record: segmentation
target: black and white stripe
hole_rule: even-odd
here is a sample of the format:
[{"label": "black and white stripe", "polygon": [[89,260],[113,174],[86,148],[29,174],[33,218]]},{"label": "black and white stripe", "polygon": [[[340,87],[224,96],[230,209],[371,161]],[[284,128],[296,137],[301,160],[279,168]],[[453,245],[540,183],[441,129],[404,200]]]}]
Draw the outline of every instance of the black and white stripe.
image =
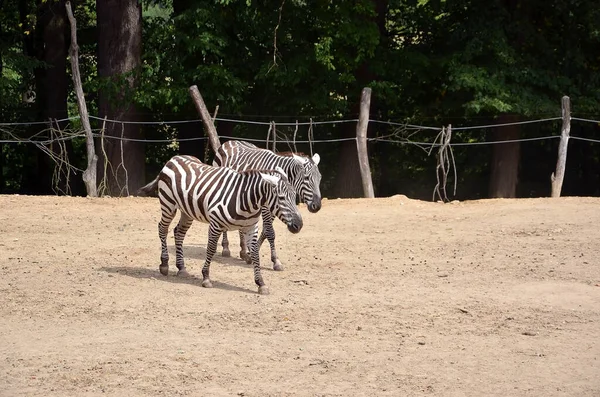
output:
[{"label": "black and white stripe", "polygon": [[[321,209],[321,197],[320,188],[321,176],[318,166],[320,159],[318,153],[311,157],[290,153],[282,153],[276,154],[269,150],[259,148],[250,143],[241,141],[229,141],[220,146],[216,153],[213,165],[231,168],[240,171],[251,169],[274,169],[280,166],[287,175],[300,200],[306,204],[309,211],[315,213]],[[258,242],[259,248],[266,237],[269,242],[271,250],[271,258],[274,270],[284,270],[277,256],[275,245],[275,233],[272,225],[273,219],[270,211],[266,207],[263,211],[263,229]],[[239,255],[250,264],[250,258],[244,240],[240,235],[241,251]],[[229,243],[226,231],[223,235],[223,256],[230,256]]]},{"label": "black and white stripe", "polygon": [[269,293],[261,275],[257,243],[258,221],[264,208],[284,222],[292,233],[298,233],[303,226],[302,218],[296,206],[296,192],[290,183],[285,172],[281,168],[274,171],[265,171],[249,170],[240,172],[224,167],[214,167],[203,164],[194,156],[174,156],[163,168],[156,179],[139,190],[144,194],[157,189],[162,213],[158,228],[161,245],[161,259],[160,272],[164,275],[168,274],[169,259],[166,240],[168,228],[179,208],[182,216],[174,230],[176,253],[176,265],[179,270],[177,275],[187,275],[183,254],[183,240],[194,219],[209,224],[208,242],[206,250],[206,260],[202,270],[204,288],[212,286],[209,276],[210,265],[218,244],[218,239],[222,232],[229,230],[239,230],[244,235],[254,269],[254,278],[261,294]]}]

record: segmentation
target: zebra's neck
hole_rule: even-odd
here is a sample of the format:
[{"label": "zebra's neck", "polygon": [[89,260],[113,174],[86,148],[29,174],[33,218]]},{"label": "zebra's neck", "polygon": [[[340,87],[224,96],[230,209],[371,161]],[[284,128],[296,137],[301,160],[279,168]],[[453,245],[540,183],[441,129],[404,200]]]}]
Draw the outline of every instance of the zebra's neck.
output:
[{"label": "zebra's neck", "polygon": [[240,193],[238,197],[244,198],[247,202],[242,204],[249,206],[258,205],[258,208],[262,207],[266,207],[273,210],[276,200],[276,194],[272,186],[268,182],[264,181],[259,171],[248,171],[244,173],[248,179],[240,185]]}]

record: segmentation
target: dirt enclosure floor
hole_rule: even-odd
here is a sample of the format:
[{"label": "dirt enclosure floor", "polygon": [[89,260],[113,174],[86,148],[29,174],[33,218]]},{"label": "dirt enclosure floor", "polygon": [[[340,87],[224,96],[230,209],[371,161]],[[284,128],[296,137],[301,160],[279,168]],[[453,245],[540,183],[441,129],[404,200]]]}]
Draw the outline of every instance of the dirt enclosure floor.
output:
[{"label": "dirt enclosure floor", "polygon": [[440,204],[410,200],[403,196],[371,200],[325,200],[319,214],[310,214],[303,206],[304,230],[294,236],[277,220],[279,254],[285,271],[272,272],[267,244],[261,250],[263,276],[272,294],[258,296],[251,268],[237,258],[238,242],[232,233],[233,258],[215,257],[212,268],[213,289],[200,287],[207,235],[206,226],[195,222],[186,238],[185,253],[188,269],[195,278],[175,277],[173,238],[170,232],[171,276],[159,275],[158,202],[155,198],[99,199],[52,197],[0,196],[0,396],[485,396],[600,396],[600,199],[586,198],[495,200]]}]

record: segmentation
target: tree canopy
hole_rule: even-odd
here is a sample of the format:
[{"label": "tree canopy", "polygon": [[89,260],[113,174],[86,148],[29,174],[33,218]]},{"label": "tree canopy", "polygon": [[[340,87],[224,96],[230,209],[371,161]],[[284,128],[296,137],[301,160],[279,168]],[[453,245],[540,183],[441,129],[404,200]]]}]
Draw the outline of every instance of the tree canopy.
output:
[{"label": "tree canopy", "polygon": [[[80,0],[73,2],[77,22],[84,90],[91,114],[141,121],[197,120],[198,116],[188,93],[189,85],[197,84],[209,108],[219,106],[218,115],[225,119],[284,122],[356,119],[362,87],[372,87],[371,119],[438,127],[445,125],[480,125],[560,116],[561,96],[570,95],[574,115],[598,120],[600,99],[600,8],[591,0],[534,1],[505,0],[449,2],[442,0],[358,0],[346,3],[311,0],[254,1],[250,0],[156,0],[143,2],[140,15],[105,11],[120,2]],[[68,62],[58,60],[70,43],[68,22],[55,10],[64,9],[64,0],[19,0],[0,3],[0,123],[30,122],[77,115]],[[557,139],[507,145],[455,147],[459,198],[530,196],[549,195],[550,175],[556,163]],[[413,197],[430,198],[435,181],[435,158],[414,145],[374,141],[369,145],[376,195],[406,194]],[[204,134],[200,124],[145,124],[125,130],[118,124],[106,134],[145,139],[173,139],[173,143],[125,145],[128,168],[142,170],[129,175],[132,188],[144,182],[144,171],[153,176],[170,156],[179,152],[204,157],[204,141],[189,141]],[[2,150],[0,192],[52,194],[52,164],[47,163],[46,154],[30,144],[3,143]],[[314,149],[321,154],[324,196],[357,196],[355,142],[315,144]],[[571,141],[564,192],[575,195],[600,195],[600,145],[589,142]],[[519,126],[455,131],[452,141],[464,143],[555,135],[560,132],[560,121]],[[267,137],[267,125],[218,121],[220,135],[259,139]],[[432,142],[437,132],[428,130],[398,132],[401,126],[370,123],[369,137],[400,133],[414,141]],[[354,135],[355,124],[334,123],[313,126],[314,139],[333,139]],[[2,127],[2,139],[29,138],[48,128],[44,125]],[[66,147],[70,163],[84,169],[83,142],[75,138]],[[580,137],[598,137],[598,124],[582,122],[572,129]],[[121,52],[112,49],[140,34],[141,51],[138,55],[129,44]],[[71,176],[73,194],[84,194],[82,183]],[[278,131],[291,137],[295,128],[279,126]],[[307,139],[308,127],[298,129],[299,139]],[[110,158],[119,158],[121,147],[116,145]],[[311,148],[303,144],[297,148],[308,153]],[[102,128],[102,121],[94,120],[96,130]],[[79,128],[76,119],[68,127]],[[126,0],[134,7],[138,0]]]}]

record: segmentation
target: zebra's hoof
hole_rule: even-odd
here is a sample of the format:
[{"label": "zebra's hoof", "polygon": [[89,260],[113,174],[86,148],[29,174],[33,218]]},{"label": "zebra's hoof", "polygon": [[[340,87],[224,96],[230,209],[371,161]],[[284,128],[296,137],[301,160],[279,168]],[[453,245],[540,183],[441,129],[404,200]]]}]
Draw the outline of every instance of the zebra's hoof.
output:
[{"label": "zebra's hoof", "polygon": [[231,255],[230,250],[226,248],[223,248],[222,252],[222,256],[225,257],[230,257]]},{"label": "zebra's hoof", "polygon": [[165,276],[167,276],[169,272],[169,266],[167,265],[160,265],[159,268],[160,273]]},{"label": "zebra's hoof", "polygon": [[269,291],[268,287],[263,285],[258,288],[258,293],[261,295],[269,295]]},{"label": "zebra's hoof", "polygon": [[277,259],[273,264],[273,270],[278,271],[283,271],[284,269],[284,268],[279,260]]},{"label": "zebra's hoof", "polygon": [[246,252],[242,251],[240,253],[240,258],[244,260],[247,264],[251,264],[252,262],[250,255]]},{"label": "zebra's hoof", "polygon": [[178,277],[189,277],[190,275],[186,269],[184,268],[181,269],[180,268],[177,274]]},{"label": "zebra's hoof", "polygon": [[202,287],[208,288],[212,288],[213,286],[210,280],[211,279],[204,279],[202,283]]}]

